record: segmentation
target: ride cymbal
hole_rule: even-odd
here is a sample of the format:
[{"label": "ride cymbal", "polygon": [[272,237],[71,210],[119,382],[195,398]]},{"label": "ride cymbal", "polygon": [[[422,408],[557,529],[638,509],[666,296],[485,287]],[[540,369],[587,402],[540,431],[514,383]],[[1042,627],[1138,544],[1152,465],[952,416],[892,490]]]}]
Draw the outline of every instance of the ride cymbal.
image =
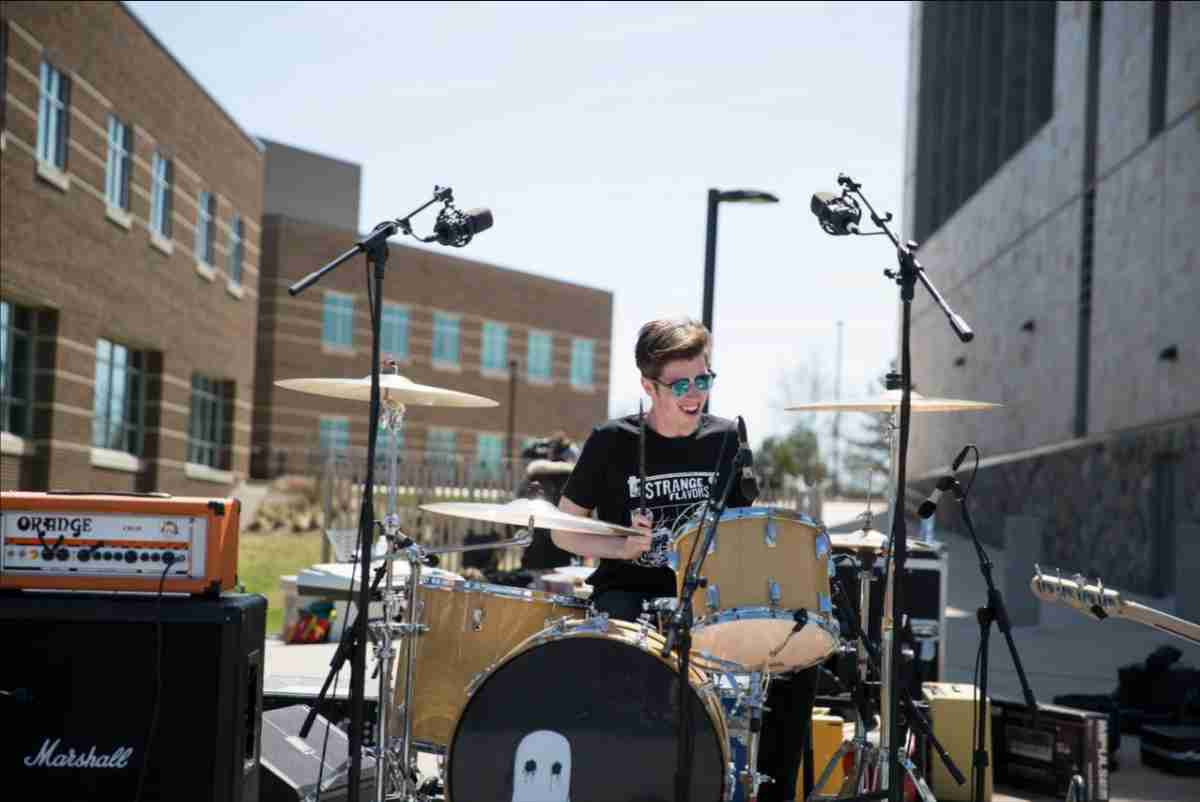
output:
[{"label": "ride cymbal", "polygon": [[[889,390],[873,398],[839,401],[821,401],[785,407],[786,411],[836,411],[889,412],[899,409],[901,402],[901,390]],[[1004,406],[998,403],[942,398],[928,398],[914,391],[910,393],[911,412],[942,412],[979,411]]]}]

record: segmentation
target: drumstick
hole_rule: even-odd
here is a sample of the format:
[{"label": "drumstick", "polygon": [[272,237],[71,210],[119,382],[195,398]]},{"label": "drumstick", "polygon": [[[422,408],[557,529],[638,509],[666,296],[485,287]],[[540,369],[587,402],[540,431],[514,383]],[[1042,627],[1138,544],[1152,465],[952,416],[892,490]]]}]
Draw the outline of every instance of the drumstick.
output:
[{"label": "drumstick", "polygon": [[639,398],[639,440],[638,444],[639,458],[639,482],[640,514],[646,516],[645,494],[646,471],[645,464],[645,416],[643,408],[643,402]]}]

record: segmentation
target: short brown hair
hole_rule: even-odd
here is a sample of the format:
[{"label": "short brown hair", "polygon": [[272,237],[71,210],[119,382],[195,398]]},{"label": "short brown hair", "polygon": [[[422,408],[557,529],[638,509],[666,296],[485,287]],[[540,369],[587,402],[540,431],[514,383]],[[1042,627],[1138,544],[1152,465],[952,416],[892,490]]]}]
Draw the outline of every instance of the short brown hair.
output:
[{"label": "short brown hair", "polygon": [[635,348],[636,364],[644,377],[658,379],[666,363],[675,360],[687,360],[703,355],[707,363],[710,359],[710,333],[703,324],[693,319],[686,318],[662,319],[651,321],[642,326],[639,332]]}]

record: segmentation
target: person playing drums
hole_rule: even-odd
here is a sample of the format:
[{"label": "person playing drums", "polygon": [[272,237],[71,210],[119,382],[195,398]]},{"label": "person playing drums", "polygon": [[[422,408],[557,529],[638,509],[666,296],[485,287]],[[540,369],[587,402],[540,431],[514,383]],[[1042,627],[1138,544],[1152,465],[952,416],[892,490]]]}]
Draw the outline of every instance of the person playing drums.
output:
[{"label": "person playing drums", "polygon": [[[643,389],[652,401],[645,418],[645,479],[642,487],[639,453],[639,415],[630,415],[597,425],[585,443],[558,506],[570,515],[589,516],[594,509],[601,520],[642,530],[643,536],[616,537],[552,531],[553,543],[579,556],[599,558],[599,566],[590,577],[593,606],[615,618],[636,622],[646,600],[676,595],[676,574],[668,564],[669,532],[677,520],[695,513],[709,495],[724,488],[738,448],[736,423],[702,412],[715,376],[710,367],[710,333],[701,323],[688,318],[653,320],[640,329],[634,351]],[[816,668],[774,677],[768,691],[757,770],[775,780],[760,787],[759,802],[795,799],[796,776],[814,700]],[[735,480],[728,507],[750,506]],[[710,480],[717,461],[721,460],[715,483]]]}]

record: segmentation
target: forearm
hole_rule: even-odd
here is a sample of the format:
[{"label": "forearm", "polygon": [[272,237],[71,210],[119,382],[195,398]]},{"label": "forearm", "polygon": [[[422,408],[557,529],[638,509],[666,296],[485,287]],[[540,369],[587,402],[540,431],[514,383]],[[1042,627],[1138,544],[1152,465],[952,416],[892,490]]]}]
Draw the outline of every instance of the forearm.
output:
[{"label": "forearm", "polygon": [[596,535],[555,530],[551,530],[551,538],[555,545],[578,556],[614,559],[624,559],[625,538],[620,536]]}]

